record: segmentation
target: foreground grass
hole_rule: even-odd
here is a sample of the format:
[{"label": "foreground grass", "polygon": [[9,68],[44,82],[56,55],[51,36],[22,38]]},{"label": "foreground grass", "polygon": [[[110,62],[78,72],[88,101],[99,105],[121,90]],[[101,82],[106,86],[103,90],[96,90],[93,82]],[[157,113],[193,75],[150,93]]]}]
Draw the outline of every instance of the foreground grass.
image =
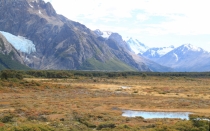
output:
[{"label": "foreground grass", "polygon": [[[66,131],[73,130],[127,130],[170,131],[188,130],[197,131],[206,131],[209,127],[208,121],[202,120],[197,120],[193,119],[188,121],[187,120],[173,119],[145,119],[141,117],[131,118],[122,117],[122,109],[153,111],[186,111],[194,113],[193,117],[197,116],[206,118],[210,118],[210,79],[204,78],[167,77],[145,77],[131,76],[129,77],[117,77],[112,79],[105,77],[80,77],[76,79],[47,79],[29,78],[22,80],[17,80],[15,79],[0,81],[0,130],[18,130],[39,130],[43,131],[48,130],[62,130]],[[121,87],[129,87],[125,89]]]}]

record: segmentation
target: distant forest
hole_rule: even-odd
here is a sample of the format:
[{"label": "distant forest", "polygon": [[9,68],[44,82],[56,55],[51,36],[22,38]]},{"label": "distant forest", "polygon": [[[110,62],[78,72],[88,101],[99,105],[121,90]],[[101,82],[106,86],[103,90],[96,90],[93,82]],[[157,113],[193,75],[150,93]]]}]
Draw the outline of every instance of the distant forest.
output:
[{"label": "distant forest", "polygon": [[140,76],[144,77],[151,76],[170,77],[182,77],[201,78],[210,78],[210,72],[170,72],[166,73],[158,72],[110,72],[92,71],[78,71],[54,70],[31,70],[27,71],[9,70],[2,70],[0,73],[1,79],[5,79],[14,78],[21,79],[30,77],[45,78],[68,78],[87,77],[111,77],[109,78],[116,77],[125,77],[125,78],[129,76]]}]

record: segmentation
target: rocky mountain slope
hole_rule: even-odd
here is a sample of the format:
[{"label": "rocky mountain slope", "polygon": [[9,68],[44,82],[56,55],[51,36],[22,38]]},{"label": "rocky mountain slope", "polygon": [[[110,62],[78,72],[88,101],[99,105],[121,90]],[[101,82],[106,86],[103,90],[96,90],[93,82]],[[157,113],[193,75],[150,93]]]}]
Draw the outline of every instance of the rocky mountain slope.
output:
[{"label": "rocky mountain slope", "polygon": [[103,70],[136,70],[149,71],[148,67],[143,64],[136,63],[134,59],[126,52],[121,52],[122,48],[117,48],[114,45],[114,41],[110,39],[106,40],[99,37],[92,31],[85,26],[77,22],[72,21],[68,19],[61,15],[58,15],[49,2],[47,3],[41,0],[0,0],[0,30],[6,32],[10,33],[17,36],[21,36],[32,41],[36,48],[36,52],[26,53],[25,56],[25,61],[27,65],[33,68],[38,69],[55,69],[64,70],[68,69]]},{"label": "rocky mountain slope", "polygon": [[179,47],[178,47],[166,54],[156,61],[157,62],[162,65],[174,68],[177,71],[210,71],[210,53],[202,49],[203,48],[196,47],[190,44],[185,44]]}]

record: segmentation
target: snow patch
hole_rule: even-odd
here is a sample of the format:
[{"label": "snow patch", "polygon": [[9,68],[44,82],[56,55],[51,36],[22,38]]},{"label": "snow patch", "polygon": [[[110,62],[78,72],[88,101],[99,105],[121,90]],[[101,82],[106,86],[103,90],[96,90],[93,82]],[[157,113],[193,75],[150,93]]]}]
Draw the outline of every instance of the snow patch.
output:
[{"label": "snow patch", "polygon": [[35,8],[30,4],[28,5],[32,8]]},{"label": "snow patch", "polygon": [[0,31],[1,34],[4,35],[4,36],[8,41],[9,42],[14,46],[16,50],[26,53],[30,54],[31,53],[36,52],[36,50],[35,46],[32,41],[25,38],[21,36],[16,36],[9,33],[8,32]]},{"label": "snow patch", "polygon": [[108,39],[113,32],[109,31],[102,31],[98,29],[97,28],[94,32],[99,36],[100,36],[104,38]]},{"label": "snow patch", "polygon": [[175,53],[173,53],[174,56],[176,60],[176,63],[179,59],[178,55]]},{"label": "snow patch", "polygon": [[108,37],[113,33],[109,31],[104,31],[101,33],[103,33],[102,37],[106,38],[110,38]]},{"label": "snow patch", "polygon": [[40,10],[39,9],[39,14],[42,14]]},{"label": "snow patch", "polygon": [[175,47],[174,46],[170,46],[168,47],[156,47],[148,49],[147,51],[143,53],[143,57],[144,56],[148,58],[151,59],[155,58],[153,59],[159,58],[163,56],[171,51],[175,49]]},{"label": "snow patch", "polygon": [[158,53],[160,57],[166,54],[174,49],[174,47],[170,47],[172,46],[168,47],[164,47],[156,52]]},{"label": "snow patch", "polygon": [[199,51],[198,52],[202,50],[202,49],[193,45],[189,44],[184,44],[183,46],[189,50],[195,51]]}]

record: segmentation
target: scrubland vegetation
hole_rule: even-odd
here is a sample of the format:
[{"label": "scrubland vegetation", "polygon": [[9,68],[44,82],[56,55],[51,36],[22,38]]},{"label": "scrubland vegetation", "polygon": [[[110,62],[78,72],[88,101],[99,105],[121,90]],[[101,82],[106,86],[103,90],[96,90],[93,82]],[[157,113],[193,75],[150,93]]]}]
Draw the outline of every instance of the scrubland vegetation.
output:
[{"label": "scrubland vegetation", "polygon": [[[65,71],[18,71],[6,70],[1,72],[0,89],[0,131],[75,131],[103,130],[124,131],[197,131],[209,131],[210,107],[210,73],[206,72],[200,73],[170,73],[124,72],[99,72]],[[181,112],[183,111],[192,112],[189,120],[173,119],[146,119],[142,117],[137,117],[131,118],[121,116],[124,109],[132,110],[155,111],[176,111]],[[121,88],[123,87],[130,87],[128,88]]]}]

